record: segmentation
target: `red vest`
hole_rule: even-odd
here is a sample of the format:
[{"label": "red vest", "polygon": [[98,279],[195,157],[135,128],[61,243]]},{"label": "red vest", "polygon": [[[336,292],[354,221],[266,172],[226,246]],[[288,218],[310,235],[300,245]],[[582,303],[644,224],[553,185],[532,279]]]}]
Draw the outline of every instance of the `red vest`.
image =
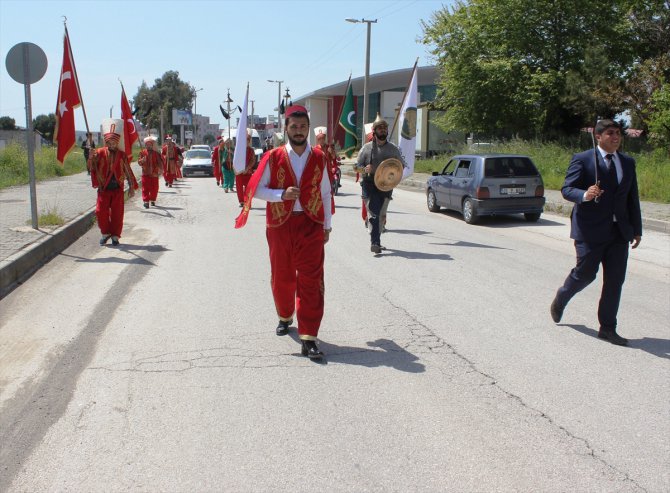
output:
[{"label": "red vest", "polygon": [[[324,210],[321,192],[321,183],[325,167],[324,153],[318,148],[312,147],[299,183],[292,168],[286,147],[282,146],[271,151],[268,163],[270,170],[270,178],[269,189],[285,189],[292,186],[300,187],[300,202],[306,215],[314,221],[320,224],[324,224]],[[268,227],[277,227],[282,225],[290,216],[293,211],[295,200],[285,200],[281,202],[267,202],[266,223]]]}]

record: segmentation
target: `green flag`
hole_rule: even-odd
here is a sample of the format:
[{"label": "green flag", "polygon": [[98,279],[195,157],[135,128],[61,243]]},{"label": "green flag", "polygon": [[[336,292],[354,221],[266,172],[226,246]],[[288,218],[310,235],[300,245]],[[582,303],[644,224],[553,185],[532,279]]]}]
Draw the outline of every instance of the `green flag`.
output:
[{"label": "green flag", "polygon": [[339,122],[339,125],[345,130],[345,135],[343,151],[347,158],[350,158],[357,146],[358,140],[356,124],[356,111],[354,105],[353,93],[351,84],[349,84],[345,97],[345,99]]}]

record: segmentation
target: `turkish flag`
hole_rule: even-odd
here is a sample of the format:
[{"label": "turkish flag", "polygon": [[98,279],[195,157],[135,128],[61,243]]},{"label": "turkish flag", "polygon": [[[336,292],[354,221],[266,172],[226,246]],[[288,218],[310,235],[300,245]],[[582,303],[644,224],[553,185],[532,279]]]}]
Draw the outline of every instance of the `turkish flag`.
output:
[{"label": "turkish flag", "polygon": [[122,85],[121,106],[121,118],[123,119],[124,143],[124,150],[128,158],[129,162],[132,161],[132,145],[134,142],[139,140],[139,138],[130,106],[126,96],[124,89]]},{"label": "turkish flag", "polygon": [[56,119],[56,124],[54,134],[54,141],[57,146],[57,160],[63,165],[66,155],[75,147],[75,132],[74,109],[82,104],[81,102],[68,34],[66,30],[64,38],[64,48],[63,61],[59,85],[57,106],[55,115]]}]

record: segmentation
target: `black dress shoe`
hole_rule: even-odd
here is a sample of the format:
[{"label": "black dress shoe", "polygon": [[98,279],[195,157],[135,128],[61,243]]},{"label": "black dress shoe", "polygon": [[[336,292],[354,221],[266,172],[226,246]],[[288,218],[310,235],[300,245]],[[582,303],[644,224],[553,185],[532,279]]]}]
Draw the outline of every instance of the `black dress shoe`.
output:
[{"label": "black dress shoe", "polygon": [[306,356],[310,359],[317,360],[321,359],[324,355],[319,349],[315,342],[311,340],[302,340],[302,347],[301,352],[302,356]]},{"label": "black dress shoe", "polygon": [[101,246],[106,244],[107,242],[111,237],[111,235],[105,235],[100,239],[99,243]]},{"label": "black dress shoe", "polygon": [[605,340],[613,344],[621,346],[628,346],[628,340],[618,335],[615,331],[611,330],[607,330],[602,328],[601,327],[598,334],[598,338]]},{"label": "black dress shoe", "polygon": [[558,302],[557,298],[554,298],[550,307],[550,313],[552,318],[555,323],[559,323],[561,320],[563,314],[564,308],[565,307],[560,306]]},{"label": "black dress shoe", "polygon": [[292,322],[292,320],[290,321],[279,321],[278,325],[276,328],[276,335],[280,336],[287,335],[289,332],[289,327]]}]

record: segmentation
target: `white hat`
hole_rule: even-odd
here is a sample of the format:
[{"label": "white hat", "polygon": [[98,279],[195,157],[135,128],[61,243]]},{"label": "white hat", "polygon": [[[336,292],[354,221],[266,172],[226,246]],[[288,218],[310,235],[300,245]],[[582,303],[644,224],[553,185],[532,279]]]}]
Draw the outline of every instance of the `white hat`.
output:
[{"label": "white hat", "polygon": [[103,136],[107,141],[108,139],[115,140],[118,144],[123,134],[123,119],[118,119],[107,118],[102,120],[102,130]]},{"label": "white hat", "polygon": [[143,141],[145,144],[150,141],[156,142],[157,141],[157,137],[153,135],[149,135],[143,139]]},{"label": "white hat", "polygon": [[315,127],[314,130],[315,136],[317,136],[317,138],[320,134],[327,135],[327,127],[323,126],[318,126],[320,127]]}]

